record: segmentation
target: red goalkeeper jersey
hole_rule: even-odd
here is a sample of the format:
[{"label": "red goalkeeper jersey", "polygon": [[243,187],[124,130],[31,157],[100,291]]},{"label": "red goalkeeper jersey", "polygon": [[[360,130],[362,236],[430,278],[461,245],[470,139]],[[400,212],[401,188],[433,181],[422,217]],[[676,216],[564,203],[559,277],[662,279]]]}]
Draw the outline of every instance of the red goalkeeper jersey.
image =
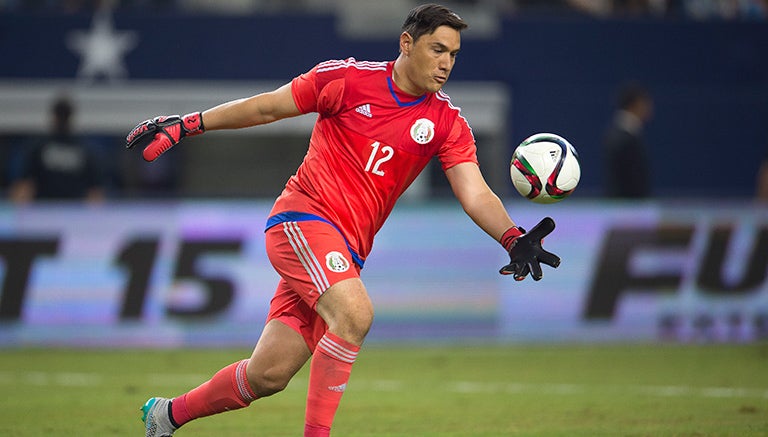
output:
[{"label": "red goalkeeper jersey", "polygon": [[360,266],[370,252],[376,232],[380,229],[400,196],[434,156],[438,157],[444,170],[463,162],[477,162],[475,141],[469,125],[444,92],[430,93],[417,97],[407,94],[398,88],[392,79],[393,62],[365,62],[351,58],[344,60],[333,60],[321,63],[292,81],[292,91],[295,102],[302,113],[315,112],[319,114],[311,136],[308,151],[296,174],[291,177],[274,205],[268,227],[281,221],[314,218],[330,222],[342,233],[356,261]]}]

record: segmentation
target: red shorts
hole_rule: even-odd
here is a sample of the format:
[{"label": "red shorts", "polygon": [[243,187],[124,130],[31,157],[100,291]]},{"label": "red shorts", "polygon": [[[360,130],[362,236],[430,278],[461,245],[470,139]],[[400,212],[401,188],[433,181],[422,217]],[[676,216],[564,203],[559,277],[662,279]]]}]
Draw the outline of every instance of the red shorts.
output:
[{"label": "red shorts", "polygon": [[315,311],[317,300],[329,288],[336,283],[345,279],[358,278],[360,273],[360,267],[355,264],[344,239],[340,232],[330,224],[317,220],[291,221],[280,223],[267,230],[265,235],[267,254],[273,266],[281,278],[271,303],[267,321],[277,319],[291,327],[303,336],[312,351],[327,330],[327,325]]}]

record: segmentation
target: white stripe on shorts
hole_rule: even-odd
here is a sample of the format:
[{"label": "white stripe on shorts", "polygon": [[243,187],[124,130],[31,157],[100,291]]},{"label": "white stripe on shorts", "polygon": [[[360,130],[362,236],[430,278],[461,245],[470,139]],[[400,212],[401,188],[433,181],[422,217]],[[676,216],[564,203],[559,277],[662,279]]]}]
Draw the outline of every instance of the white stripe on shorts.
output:
[{"label": "white stripe on shorts", "polygon": [[298,258],[304,267],[318,291],[321,294],[331,286],[326,276],[321,263],[317,260],[303,234],[297,222],[283,222],[284,231]]}]

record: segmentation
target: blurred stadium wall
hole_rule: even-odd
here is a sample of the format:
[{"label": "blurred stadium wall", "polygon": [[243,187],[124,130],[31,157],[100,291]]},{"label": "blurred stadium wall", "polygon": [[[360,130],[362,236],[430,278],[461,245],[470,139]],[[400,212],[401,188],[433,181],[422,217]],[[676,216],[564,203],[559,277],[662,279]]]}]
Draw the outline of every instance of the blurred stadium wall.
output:
[{"label": "blurred stadium wall", "polygon": [[[653,190],[660,197],[751,197],[754,193],[754,177],[768,147],[768,60],[763,47],[768,38],[768,21],[706,21],[611,19],[539,16],[510,18],[477,14],[479,24],[464,37],[461,53],[447,90],[478,132],[482,157],[494,188],[507,194],[505,161],[514,146],[533,132],[552,131],[567,137],[580,151],[584,171],[580,191],[582,197],[601,194],[600,136],[612,116],[616,88],[629,79],[646,83],[656,100],[656,115],[645,132],[653,154]],[[126,160],[117,155],[121,138],[136,122],[156,114],[191,111],[284,83],[324,59],[352,57],[385,61],[397,57],[397,22],[384,37],[381,29],[364,39],[341,24],[351,21],[330,13],[225,15],[179,14],[170,11],[141,14],[139,8],[111,12],[66,14],[6,12],[0,15],[0,130],[6,155],[16,136],[42,131],[46,125],[46,105],[57,91],[73,93],[81,112],[77,119],[84,133],[100,135],[109,163]],[[244,152],[253,142],[263,150],[276,143],[295,149],[288,155],[300,157],[310,120],[297,130],[294,124],[246,132],[247,141],[200,137],[200,142],[226,143],[215,164],[241,176]],[[244,185],[261,186],[246,180],[221,181],[226,194],[272,195],[295,165],[295,158],[286,163],[281,153],[259,167],[284,169],[268,189],[242,189]],[[195,186],[197,172],[206,170],[194,155],[180,171],[175,195],[210,195]],[[126,194],[135,174],[115,179],[114,195]],[[436,194],[445,194],[443,179],[432,181]],[[205,152],[203,147],[190,147],[187,156]],[[128,164],[111,171],[137,171]],[[266,135],[268,141],[251,140]],[[282,139],[268,136],[278,132]]]}]

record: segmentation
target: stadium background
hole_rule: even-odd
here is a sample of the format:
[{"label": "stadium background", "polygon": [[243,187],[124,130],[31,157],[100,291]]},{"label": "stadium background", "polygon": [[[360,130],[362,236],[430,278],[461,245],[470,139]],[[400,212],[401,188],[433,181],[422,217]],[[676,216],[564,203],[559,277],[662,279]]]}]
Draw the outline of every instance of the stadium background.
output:
[{"label": "stadium background", "polygon": [[[540,283],[512,283],[494,273],[505,257],[459,210],[439,172],[431,170],[409,194],[381,234],[364,276],[378,309],[372,340],[629,341],[754,341],[768,336],[768,211],[753,202],[756,170],[768,151],[768,26],[763,19],[601,16],[533,8],[504,14],[487,2],[460,2],[455,7],[472,24],[447,90],[476,130],[484,172],[520,224],[530,226],[544,215],[552,215],[560,226],[547,244],[565,260]],[[390,7],[355,1],[316,11],[265,9],[240,13],[172,7],[169,2],[128,2],[112,10],[62,12],[52,8],[0,8],[0,147],[3,190],[9,186],[30,137],[45,133],[47,104],[64,91],[77,103],[76,125],[102,157],[110,198],[108,205],[40,204],[22,207],[5,202],[0,208],[0,273],[2,280],[0,345],[113,345],[148,346],[251,345],[258,334],[275,278],[263,255],[261,232],[270,201],[302,158],[312,117],[234,133],[213,133],[193,139],[151,167],[123,150],[123,135],[137,122],[155,114],[188,112],[274,87],[328,58],[394,59],[401,16],[411,3],[394,1]],[[600,136],[612,114],[615,89],[628,79],[644,82],[654,95],[657,113],[645,132],[653,154],[653,199],[634,203],[602,200]],[[546,207],[527,203],[513,193],[507,175],[508,156],[520,139],[539,131],[557,132],[570,139],[580,152],[583,174],[578,192],[564,203]],[[81,69],[86,55],[73,49],[73,40],[95,34],[108,61],[91,74]]]}]

